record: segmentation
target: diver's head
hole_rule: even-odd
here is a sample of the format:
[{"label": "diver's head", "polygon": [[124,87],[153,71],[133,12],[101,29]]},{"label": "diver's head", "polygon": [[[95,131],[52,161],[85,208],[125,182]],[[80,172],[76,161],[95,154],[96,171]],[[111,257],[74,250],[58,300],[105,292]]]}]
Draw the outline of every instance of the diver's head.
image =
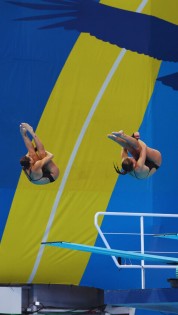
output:
[{"label": "diver's head", "polygon": [[134,170],[136,162],[133,158],[127,157],[129,158],[125,158],[122,163],[122,169],[128,173]]},{"label": "diver's head", "polygon": [[31,165],[31,160],[28,156],[24,156],[20,159],[20,163],[24,170],[29,169]]}]

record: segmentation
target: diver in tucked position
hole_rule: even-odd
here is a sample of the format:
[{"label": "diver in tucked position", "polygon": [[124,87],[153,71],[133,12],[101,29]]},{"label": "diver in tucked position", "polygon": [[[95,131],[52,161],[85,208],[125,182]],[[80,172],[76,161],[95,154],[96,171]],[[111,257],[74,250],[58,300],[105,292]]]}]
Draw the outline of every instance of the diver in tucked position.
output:
[{"label": "diver in tucked position", "polygon": [[[33,128],[27,123],[21,123],[20,128],[20,132],[23,139],[26,147],[28,151],[28,153],[20,159],[20,163],[22,167],[22,168],[30,182],[37,185],[42,185],[47,184],[53,182],[58,178],[59,174],[59,170],[55,163],[51,160],[53,159],[53,154],[45,150],[43,145],[33,130]],[[34,141],[35,145],[35,147],[33,144],[29,137],[28,138],[27,131],[32,137]]]},{"label": "diver in tucked position", "polygon": [[[122,147],[121,153],[122,163],[122,171],[119,170],[118,166],[114,166],[118,174],[124,175],[128,174],[138,179],[145,179],[153,175],[160,166],[162,162],[162,157],[160,152],[147,146],[144,142],[140,140],[140,136],[139,132],[135,132],[132,136],[126,135],[122,130],[118,132],[113,132],[107,136],[111,139],[117,143]],[[128,156],[130,152],[131,157]]]}]

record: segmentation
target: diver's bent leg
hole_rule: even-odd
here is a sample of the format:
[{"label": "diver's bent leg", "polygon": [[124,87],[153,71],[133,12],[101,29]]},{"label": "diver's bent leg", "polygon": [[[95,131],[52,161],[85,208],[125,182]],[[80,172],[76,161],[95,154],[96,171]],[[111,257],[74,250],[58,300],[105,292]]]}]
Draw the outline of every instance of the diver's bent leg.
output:
[{"label": "diver's bent leg", "polygon": [[119,137],[115,136],[117,135],[112,134],[108,134],[108,138],[112,140],[118,144],[123,148],[128,149],[129,146],[128,146],[127,142]]},{"label": "diver's bent leg", "polygon": [[38,153],[40,159],[44,158],[46,155],[45,149],[44,146],[41,141],[36,134],[33,129],[32,126],[31,126],[27,123],[22,123],[22,127],[23,125],[26,129],[31,135],[35,143]]},{"label": "diver's bent leg", "polygon": [[45,166],[48,171],[50,172],[54,179],[57,179],[59,175],[60,171],[59,173],[59,169],[53,161],[49,161]]},{"label": "diver's bent leg", "polygon": [[38,154],[40,158],[41,159],[45,157],[46,156],[46,152],[44,146],[41,141],[36,134],[36,132],[35,134],[34,131],[32,136],[36,146],[38,153]]},{"label": "diver's bent leg", "polygon": [[27,131],[25,127],[22,126],[22,123],[20,126],[20,132],[23,139],[25,145],[28,151],[27,156],[29,156],[34,159],[34,161],[40,160],[39,159],[35,151],[35,149],[31,141],[27,135]]},{"label": "diver's bent leg", "polygon": [[150,160],[151,161],[153,161],[156,165],[160,166],[162,162],[162,157],[161,153],[157,150],[153,149],[149,147],[147,147],[146,152],[146,158]]},{"label": "diver's bent leg", "polygon": [[131,136],[127,135],[121,130],[122,131],[116,132],[111,133],[116,136],[117,137],[118,137],[126,142],[129,146],[130,147],[131,147],[136,150],[140,150],[140,146],[137,140]]}]

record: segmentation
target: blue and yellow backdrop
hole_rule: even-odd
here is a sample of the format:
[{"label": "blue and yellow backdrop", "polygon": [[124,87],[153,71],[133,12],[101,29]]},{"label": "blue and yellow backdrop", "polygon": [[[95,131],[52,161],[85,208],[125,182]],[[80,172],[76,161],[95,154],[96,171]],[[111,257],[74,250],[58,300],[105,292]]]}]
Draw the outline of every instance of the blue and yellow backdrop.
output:
[{"label": "blue and yellow backdrop", "polygon": [[[0,283],[51,283],[85,285],[106,289],[117,289],[140,288],[140,270],[118,270],[110,257],[55,248],[41,246],[42,241],[65,241],[91,245],[104,246],[94,226],[94,214],[99,211],[145,212],[156,213],[178,213],[178,169],[176,160],[178,149],[178,29],[177,0],[107,0],[103,1],[85,0],[33,0],[6,1],[0,0],[0,40],[0,141],[1,145],[0,166]],[[107,134],[122,129],[129,134],[139,129],[142,138],[147,144],[161,151],[164,163],[152,178],[142,181],[127,176],[118,176],[113,167],[113,162],[120,164],[120,146],[107,139]],[[27,122],[31,124],[44,144],[45,148],[54,154],[54,159],[60,170],[60,177],[56,182],[49,185],[37,186],[30,183],[21,171],[19,160],[26,152],[19,130],[20,122]],[[175,276],[175,270],[156,270],[150,270],[147,279],[147,287],[168,287],[166,279]],[[178,232],[176,220],[163,221],[159,219],[147,222],[152,233]],[[117,235],[109,235],[113,248],[139,250],[124,239],[121,242]],[[100,224],[108,232],[119,232],[119,223],[115,220],[104,219]],[[125,219],[123,223],[127,228],[127,232],[135,230],[135,224]],[[148,244],[148,249],[158,251],[158,243],[151,239]],[[175,243],[170,246],[175,253]]]}]

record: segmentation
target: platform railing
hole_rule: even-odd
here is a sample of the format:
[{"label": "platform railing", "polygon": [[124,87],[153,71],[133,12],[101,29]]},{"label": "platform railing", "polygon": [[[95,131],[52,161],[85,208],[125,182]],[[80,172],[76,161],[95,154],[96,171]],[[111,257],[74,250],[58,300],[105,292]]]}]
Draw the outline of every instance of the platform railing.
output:
[{"label": "platform railing", "polygon": [[[147,213],[140,213],[118,212],[97,212],[95,215],[94,219],[94,223],[97,230],[106,247],[106,248],[111,249],[110,245],[105,236],[105,234],[101,229],[99,223],[98,224],[99,217],[110,216],[119,216],[134,217],[138,217],[140,220],[140,229],[139,233],[140,237],[140,251],[143,255],[145,252],[145,240],[144,225],[144,221],[145,217],[152,217],[173,218],[177,218],[178,220],[178,216],[177,214],[173,214]],[[141,270],[141,286],[143,290],[145,287],[145,269],[148,268],[152,269],[156,268],[161,269],[159,268],[168,269],[175,269],[178,267],[175,265],[163,265],[145,264],[144,260],[141,260],[140,264],[123,264],[125,265],[120,264],[115,256],[112,256],[114,263],[119,269],[130,268],[140,268]],[[118,233],[121,234],[128,234],[128,235],[132,234],[134,235],[136,233]]]}]

